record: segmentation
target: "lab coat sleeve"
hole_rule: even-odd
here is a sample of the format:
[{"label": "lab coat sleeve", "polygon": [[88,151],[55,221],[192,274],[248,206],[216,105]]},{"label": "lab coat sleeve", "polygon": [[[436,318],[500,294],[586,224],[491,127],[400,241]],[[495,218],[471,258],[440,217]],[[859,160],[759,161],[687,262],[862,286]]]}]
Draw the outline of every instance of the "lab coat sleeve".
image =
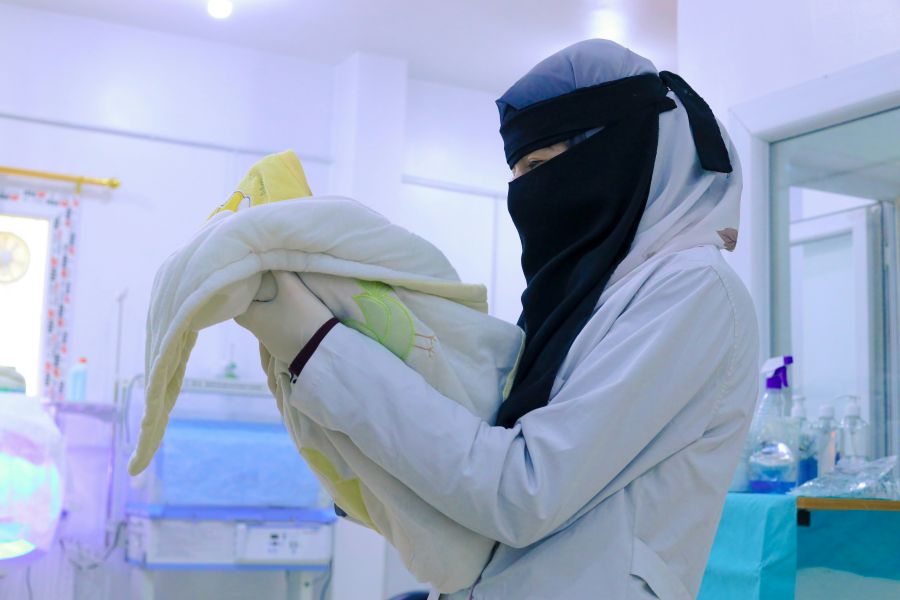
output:
[{"label": "lab coat sleeve", "polygon": [[[734,311],[723,283],[711,267],[698,265],[649,281],[602,339],[586,352],[548,405],[529,413],[510,429],[492,426],[436,391],[420,376],[378,343],[340,324],[328,334],[303,369],[291,391],[290,402],[323,427],[345,433],[370,458],[451,519],[487,537],[515,547],[524,547],[554,532],[594,497],[639,475],[703,435],[703,422],[693,431],[673,431],[665,426],[712,381],[722,379],[735,344]],[[705,413],[711,416],[716,406],[710,405]]]}]

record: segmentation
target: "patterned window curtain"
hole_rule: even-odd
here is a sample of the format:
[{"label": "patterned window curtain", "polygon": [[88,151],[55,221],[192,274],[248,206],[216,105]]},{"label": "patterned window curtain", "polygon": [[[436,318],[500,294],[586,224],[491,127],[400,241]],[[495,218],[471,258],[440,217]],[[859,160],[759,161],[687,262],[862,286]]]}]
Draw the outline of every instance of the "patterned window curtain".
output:
[{"label": "patterned window curtain", "polygon": [[64,400],[66,376],[70,360],[68,347],[71,328],[72,283],[74,279],[77,250],[77,235],[80,210],[80,200],[76,195],[23,188],[1,187],[0,192],[0,212],[3,212],[3,202],[7,201],[21,206],[27,214],[29,205],[38,208],[35,213],[43,216],[51,208],[47,277],[45,288],[45,299],[46,313],[43,320],[43,348],[44,362],[42,370],[42,394],[50,400],[56,402]]}]

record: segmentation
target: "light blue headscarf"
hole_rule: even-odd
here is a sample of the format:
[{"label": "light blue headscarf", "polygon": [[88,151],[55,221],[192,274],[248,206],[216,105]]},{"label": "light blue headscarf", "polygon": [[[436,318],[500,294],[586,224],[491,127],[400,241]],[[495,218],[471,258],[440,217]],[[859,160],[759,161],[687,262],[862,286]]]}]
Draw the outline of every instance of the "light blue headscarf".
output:
[{"label": "light blue headscarf", "polygon": [[657,69],[649,60],[612,41],[600,39],[590,39],[571,45],[540,62],[514,84],[496,103],[500,112],[501,124],[505,123],[515,112],[538,102],[560,96],[582,88],[589,87],[641,74],[657,74]]}]

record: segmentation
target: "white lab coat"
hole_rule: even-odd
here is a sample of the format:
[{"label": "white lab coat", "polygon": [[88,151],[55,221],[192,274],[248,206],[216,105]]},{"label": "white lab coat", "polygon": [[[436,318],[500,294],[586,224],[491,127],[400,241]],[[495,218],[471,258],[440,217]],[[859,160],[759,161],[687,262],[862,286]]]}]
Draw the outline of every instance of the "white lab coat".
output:
[{"label": "white lab coat", "polygon": [[[558,374],[548,405],[524,415],[512,429],[493,427],[440,394],[385,347],[340,324],[325,337],[293,387],[289,402],[323,427],[345,433],[369,457],[446,516],[480,534],[501,542],[474,588],[443,597],[453,600],[587,599],[639,599],[688,600],[696,596],[730,481],[737,463],[756,399],[758,346],[756,317],[747,290],[713,245],[704,245],[660,256],[625,276],[600,302],[614,303],[615,288],[631,297],[611,323],[597,311],[574,342]],[[629,280],[641,283],[628,291]]]}]

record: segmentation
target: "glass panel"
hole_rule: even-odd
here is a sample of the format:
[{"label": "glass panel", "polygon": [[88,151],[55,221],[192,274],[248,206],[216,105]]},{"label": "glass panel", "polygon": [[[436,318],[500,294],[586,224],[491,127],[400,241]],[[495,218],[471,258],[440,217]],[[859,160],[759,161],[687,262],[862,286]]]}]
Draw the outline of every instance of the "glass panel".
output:
[{"label": "glass panel", "polygon": [[13,367],[25,378],[27,394],[40,394],[41,350],[45,285],[47,273],[49,222],[45,219],[0,214],[0,308],[0,365]]},{"label": "glass panel", "polygon": [[819,404],[831,402],[841,417],[845,401],[836,398],[846,393],[860,396],[865,418],[872,423],[870,453],[877,456],[896,451],[900,395],[897,387],[900,334],[891,324],[896,321],[897,310],[896,221],[894,216],[900,192],[900,109],[895,109],[772,144],[771,149],[771,323],[772,355],[794,354],[794,391],[807,397],[809,415],[815,418]]},{"label": "glass panel", "polygon": [[874,200],[841,194],[830,193],[810,188],[796,187],[792,186],[789,190],[790,206],[790,222],[793,223],[822,216],[846,211],[875,204]]},{"label": "glass panel", "polygon": [[[805,359],[797,363],[792,384],[806,395],[808,401],[829,400],[839,393],[852,393],[859,389],[859,378],[854,369],[846,367],[855,363],[857,337],[854,298],[847,282],[852,279],[852,238],[850,234],[841,234],[833,237],[797,244],[792,249],[791,273],[792,295],[792,327],[793,351]],[[843,369],[828,369],[829,363],[845,365]],[[831,321],[831,327],[821,327],[821,323]],[[822,302],[821,298],[829,298],[827,303]]]}]

